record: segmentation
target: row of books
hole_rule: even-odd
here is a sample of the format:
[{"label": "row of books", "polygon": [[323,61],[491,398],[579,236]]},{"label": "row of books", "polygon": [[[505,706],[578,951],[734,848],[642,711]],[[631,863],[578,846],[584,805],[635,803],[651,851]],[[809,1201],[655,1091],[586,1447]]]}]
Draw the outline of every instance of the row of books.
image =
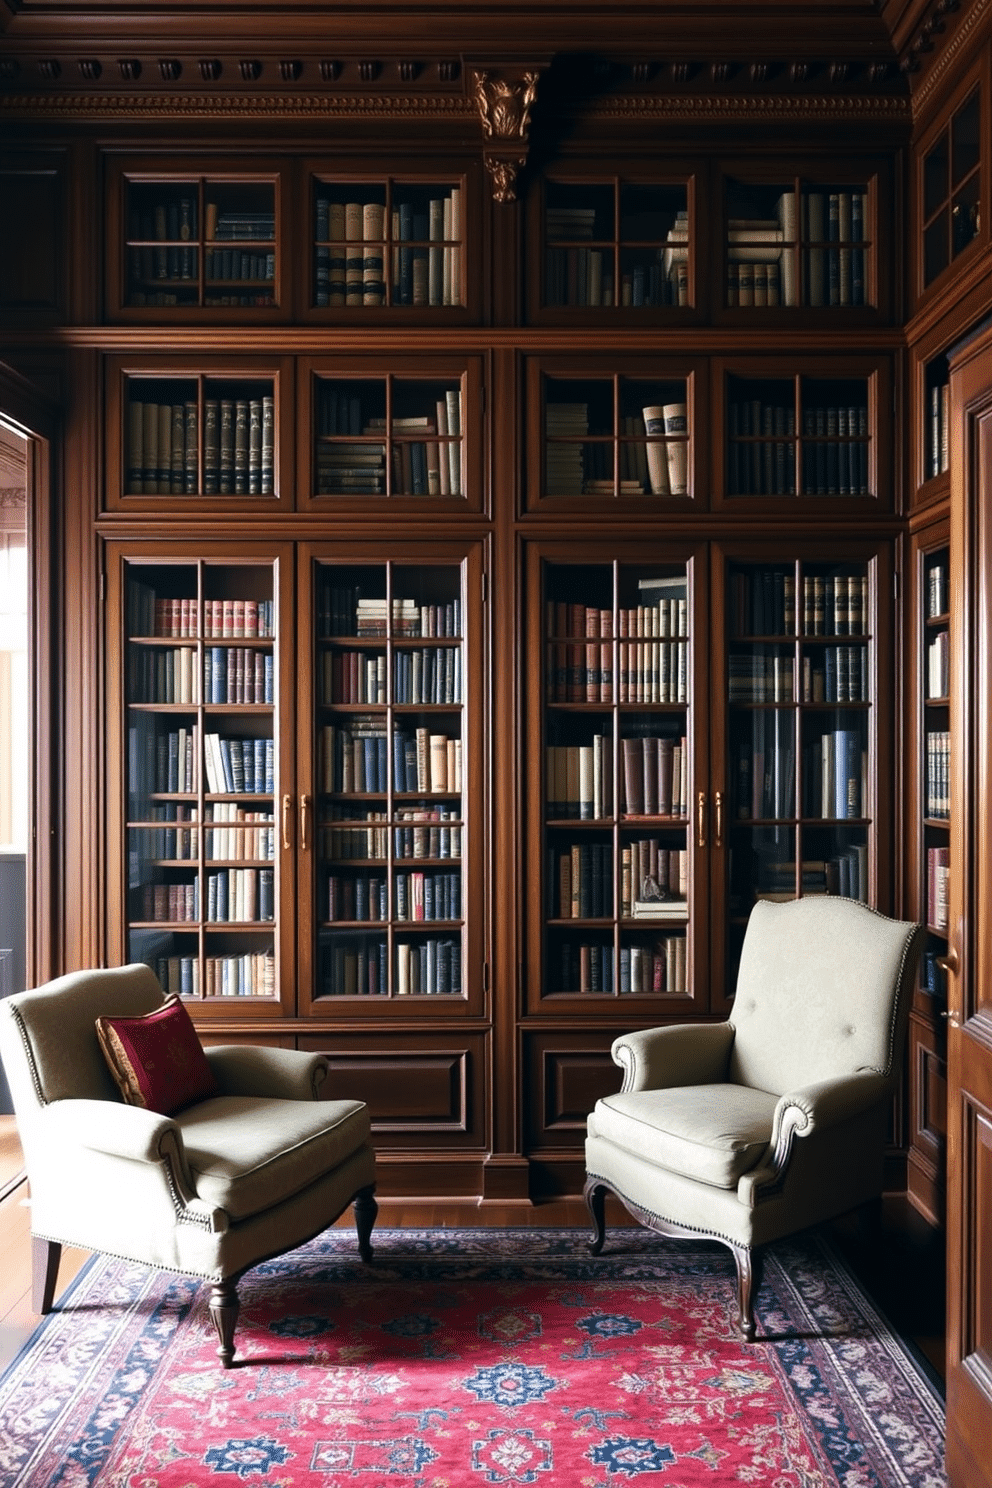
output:
[{"label": "row of books", "polygon": [[[659,638],[688,637],[689,631],[685,574],[673,576],[639,580],[638,587],[642,593],[658,593],[662,596],[650,603],[617,607],[616,633],[622,638]],[[572,602],[549,600],[546,609],[548,637],[552,639],[595,638],[611,639],[614,634],[614,618],[612,609]]]},{"label": "row of books", "polygon": [[[867,648],[863,645],[827,645],[815,655],[803,654],[801,701],[805,703],[868,702],[869,696]],[[729,699],[731,703],[749,704],[790,703],[794,700],[794,658],[783,652],[769,652],[760,647],[757,652],[731,653],[729,660]]]},{"label": "row of books", "polygon": [[735,740],[736,768],[736,814],[739,819],[753,820],[788,819],[796,816],[795,795],[795,758],[794,717],[789,711],[751,713],[749,730]]},{"label": "row of books", "polygon": [[196,647],[179,647],[163,649],[130,646],[127,653],[127,696],[131,702],[198,705],[200,700],[197,670],[198,653]]},{"label": "row of books", "polygon": [[727,306],[777,306],[783,303],[781,288],[780,265],[778,261],[759,262],[739,261],[732,256],[727,261],[726,300]]},{"label": "row of books", "polygon": [[774,218],[729,218],[727,246],[728,268],[761,265],[778,267],[779,303],[791,308],[800,304],[815,307],[864,304],[865,296],[865,248],[851,245],[863,244],[868,196],[860,191],[803,191],[798,199],[794,191],[786,190],[779,197]]},{"label": "row of books", "polygon": [[926,886],[927,924],[935,930],[946,932],[949,921],[949,847],[929,847],[927,851],[927,882]]},{"label": "row of books", "polygon": [[209,647],[204,650],[204,700],[211,704],[228,704],[267,705],[274,703],[274,657],[271,650],[263,651],[242,647]]},{"label": "row of books", "polygon": [[[804,747],[804,813],[807,817],[838,820],[862,818],[868,798],[867,775],[867,754],[860,729],[836,729],[825,733]],[[781,815],[790,816],[792,811],[782,811]]]},{"label": "row of books", "polygon": [[[407,439],[402,442],[394,441],[390,450],[391,472],[390,492],[395,495],[461,496],[462,492],[461,453],[460,439],[456,438],[445,441]],[[367,443],[357,444],[339,441],[318,445],[315,458],[316,494],[384,494],[386,490],[386,445]],[[435,421],[413,420],[427,434],[435,433]]]},{"label": "row of books", "polygon": [[548,307],[610,307],[617,305],[628,307],[685,306],[689,304],[689,267],[687,257],[667,262],[665,249],[646,251],[624,250],[618,281],[613,249],[575,247],[547,247],[545,263],[545,302]]},{"label": "row of books", "polygon": [[275,280],[275,253],[271,251],[261,253],[228,248],[222,249],[208,249],[205,254],[205,270],[208,283],[240,281],[251,282],[270,282]]},{"label": "row of books", "polygon": [[932,478],[948,470],[949,465],[950,411],[949,383],[945,382],[933,386],[930,390],[930,435],[927,456],[927,477]]},{"label": "row of books", "polygon": [[591,702],[612,703],[614,659],[619,663],[617,698],[621,704],[687,704],[689,699],[689,641],[620,642],[615,659],[612,642],[588,642],[584,644],[555,643],[549,647],[547,693],[549,702]]},{"label": "row of books", "polygon": [[[802,494],[836,496],[869,494],[868,438],[855,438],[839,435],[835,438],[803,441],[801,453],[802,481]],[[796,495],[796,464],[794,442],[784,439],[776,440],[763,436],[745,441],[740,438],[731,440],[728,450],[728,481],[730,495]]]},{"label": "row of books", "polygon": [[321,638],[359,635],[384,638],[388,632],[395,637],[430,638],[452,638],[461,636],[461,602],[458,598],[442,602],[423,604],[411,598],[394,597],[390,605],[385,596],[364,595],[359,586],[321,585],[318,592],[317,629]]},{"label": "row of books", "polygon": [[462,989],[461,964],[461,941],[457,938],[437,938],[432,936],[418,943],[399,942],[396,947],[396,995],[449,995],[460,994]]},{"label": "row of books", "polygon": [[462,653],[459,647],[427,647],[411,650],[402,649],[394,652],[394,675],[393,702],[399,704],[423,704],[432,705],[459,704],[462,699]]},{"label": "row of books", "polygon": [[946,562],[932,562],[929,566],[927,577],[927,619],[935,619],[947,615],[949,610],[949,574]]},{"label": "row of books", "polygon": [[622,738],[620,742],[622,761],[621,788],[621,812],[625,817],[660,816],[685,817],[688,813],[689,753],[685,736],[649,735]]},{"label": "row of books", "polygon": [[[206,398],[203,403],[202,494],[274,494],[274,449],[275,423],[274,396],[268,394],[258,397],[228,398]],[[173,404],[141,401],[132,395],[128,407],[128,448],[125,480],[127,494],[200,494],[200,459],[199,408],[195,399]]]},{"label": "row of books", "polygon": [[[547,495],[612,494],[614,486],[614,449],[612,440],[584,442],[589,434],[589,409],[587,403],[548,401],[545,405],[545,475]],[[688,489],[688,423],[686,402],[646,406],[641,413],[644,421],[643,467],[647,484],[640,473],[621,475],[620,494],[641,494],[646,490],[657,495],[685,496]],[[633,460],[636,473],[641,457],[628,455],[628,470]]]},{"label": "row of books", "polygon": [[[142,882],[142,866],[149,862],[169,862],[198,860],[200,847],[197,807],[173,802],[152,804],[146,808],[149,821],[172,822],[176,825],[164,825],[132,830],[129,839],[129,884],[133,887]],[[208,856],[211,848],[208,841]],[[180,825],[186,821],[191,825]]]},{"label": "row of books", "polygon": [[[867,904],[869,895],[868,847],[863,842],[846,846],[834,856],[824,859],[805,859],[800,862],[800,891],[803,896],[830,895],[851,898]],[[763,857],[758,868],[754,898],[760,900],[787,901],[796,898],[796,861]]]},{"label": "row of books", "polygon": [[200,918],[199,895],[199,876],[188,883],[142,883],[139,903],[135,907],[134,920],[148,922],[198,922]]},{"label": "row of books", "polygon": [[566,850],[550,847],[548,856],[550,911],[551,918],[566,919],[591,919],[610,918],[613,914],[613,852],[611,843],[572,843]]},{"label": "row of books", "polygon": [[[192,287],[199,275],[199,252],[193,247],[162,247],[145,245],[129,247],[128,255],[129,302],[136,303],[161,303],[160,291],[141,288],[152,284],[176,284]],[[272,283],[275,278],[275,251],[255,252],[238,249],[207,249],[204,256],[205,277],[208,284],[254,283]],[[172,303],[183,303],[181,291],[172,298]]]},{"label": "row of books", "polygon": [[685,917],[687,910],[689,856],[686,848],[669,848],[656,837],[635,840],[621,847],[620,913],[623,918],[646,918]]},{"label": "row of books", "polygon": [[338,996],[387,996],[389,991],[389,955],[388,942],[384,939],[357,938],[349,937],[348,942],[336,941],[324,950],[322,958],[321,995],[325,997]]},{"label": "row of books", "polygon": [[552,820],[576,819],[593,820],[611,817],[613,813],[613,776],[612,739],[608,735],[596,733],[588,745],[546,745],[546,814]]},{"label": "row of books", "polygon": [[215,997],[228,996],[273,998],[275,994],[275,958],[271,949],[266,951],[205,957],[202,990],[198,957],[189,955],[156,957],[152,966],[165,993],[193,997]]},{"label": "row of books", "polygon": [[934,635],[927,645],[927,680],[926,695],[928,699],[942,699],[949,696],[950,682],[950,660],[949,633],[945,630]]},{"label": "row of books", "polygon": [[[794,575],[779,569],[737,569],[731,576],[731,602],[732,632],[737,637],[772,635],[793,636],[796,628],[796,588]],[[805,636],[861,635],[866,633],[869,612],[867,574],[805,574],[802,579],[801,602],[801,634]]]},{"label": "row of books", "polygon": [[197,791],[198,727],[195,723],[166,732],[156,732],[153,719],[143,715],[128,727],[128,759],[130,814],[133,819],[138,818],[149,792],[168,794],[191,793]]},{"label": "row of books", "polygon": [[[621,945],[618,958],[611,944],[563,941],[558,948],[558,991],[562,993],[594,993],[613,994],[618,990],[622,993],[684,993],[687,989],[687,943],[685,935],[669,935],[645,945]],[[616,972],[619,959],[619,989]]]},{"label": "row of books", "polygon": [[[394,916],[397,921],[455,921],[461,917],[461,874],[456,872],[421,872],[396,874]],[[389,917],[388,879],[372,875],[347,875],[331,874],[328,886],[328,915],[331,922],[387,921]]]},{"label": "row of books", "polygon": [[[348,728],[338,725],[325,725],[321,731],[319,747],[319,780],[322,793],[386,793],[389,788],[390,743],[387,738],[385,719],[380,715],[367,715],[353,719]],[[394,728],[391,744],[392,766],[392,789],[399,793],[460,793],[462,786],[462,758],[461,739],[419,727],[412,733]]]},{"label": "row of books", "polygon": [[212,793],[257,794],[272,794],[274,790],[274,741],[271,737],[251,738],[231,738],[215,733],[204,733],[204,760],[208,790]]},{"label": "row of books", "polygon": [[950,746],[951,740],[949,731],[929,731],[926,736],[926,817],[946,820],[950,816]]},{"label": "row of books", "polygon": [[[127,592],[127,625],[129,636],[146,638],[196,638],[199,634],[200,602],[194,597],[159,597],[152,586],[131,579]],[[208,639],[223,639],[271,637],[274,633],[274,608],[272,599],[228,599],[204,599],[202,603],[203,636]]]},{"label": "row of books", "polygon": [[461,825],[456,808],[436,805],[431,807],[397,808],[393,814],[394,827],[389,828],[387,812],[365,811],[363,819],[373,825],[321,826],[318,839],[322,856],[338,861],[362,860],[385,860],[388,855],[390,829],[393,833],[393,851],[395,859],[461,859]]},{"label": "row of books", "polygon": [[[132,200],[129,205],[128,220],[128,237],[131,242],[161,242],[179,244],[198,241],[198,219],[196,188],[185,195],[171,195],[158,200]],[[271,209],[256,210],[249,207],[226,209],[217,200],[206,200],[204,214],[204,241],[273,241],[275,234],[275,212]]]},{"label": "row of books", "polygon": [[208,860],[236,860],[273,861],[275,857],[275,830],[273,813],[245,808],[234,802],[216,802],[206,807],[206,851]]},{"label": "row of books", "polygon": [[261,922],[274,920],[274,868],[239,868],[235,869],[222,869],[207,875],[207,922]]},{"label": "row of books", "polygon": [[430,198],[423,208],[419,203],[399,201],[389,211],[379,202],[343,202],[318,194],[315,217],[315,303],[319,306],[386,304],[387,276],[390,288],[389,303],[396,305],[439,306],[463,304],[461,264],[462,213],[461,187],[451,187],[447,195]]}]

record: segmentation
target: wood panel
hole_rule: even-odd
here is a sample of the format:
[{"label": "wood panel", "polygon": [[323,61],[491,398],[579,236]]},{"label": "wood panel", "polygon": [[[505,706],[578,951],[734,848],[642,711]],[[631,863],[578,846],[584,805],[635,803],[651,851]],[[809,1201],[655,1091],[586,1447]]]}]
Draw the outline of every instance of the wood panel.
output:
[{"label": "wood panel", "polygon": [[63,164],[61,157],[48,155],[38,158],[13,158],[0,163],[0,194],[7,226],[0,234],[0,308],[8,319],[53,320],[65,313],[65,287],[63,245],[65,241]]},{"label": "wood panel", "polygon": [[577,1033],[563,1030],[529,1034],[524,1043],[524,1088],[526,1092],[526,1142],[530,1153],[550,1149],[580,1150],[584,1143],[587,1116],[599,1098],[620,1090],[623,1075],[610,1056],[610,1044],[620,1031]]}]

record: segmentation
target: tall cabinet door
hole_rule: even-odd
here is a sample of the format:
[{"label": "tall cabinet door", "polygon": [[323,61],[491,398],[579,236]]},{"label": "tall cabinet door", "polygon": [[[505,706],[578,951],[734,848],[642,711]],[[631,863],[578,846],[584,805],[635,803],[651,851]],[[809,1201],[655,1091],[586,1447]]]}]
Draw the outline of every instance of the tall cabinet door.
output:
[{"label": "tall cabinet door", "polygon": [[119,962],[145,962],[155,971],[164,990],[188,998],[196,1020],[267,1020],[295,1014],[295,862],[287,824],[288,806],[294,799],[293,546],[203,541],[200,545],[108,542],[108,704],[109,820],[108,927],[111,956]]},{"label": "tall cabinet door", "polygon": [[769,542],[714,545],[715,632],[722,642],[713,647],[713,880],[714,1010],[730,1011],[747,920],[757,900],[786,900],[813,894],[836,894],[890,910],[891,866],[886,849],[891,825],[892,732],[889,705],[881,705],[892,675],[891,552],[885,544],[819,542],[814,546]]},{"label": "tall cabinet door", "polygon": [[349,543],[302,546],[299,558],[301,661],[296,684],[301,715],[298,758],[300,1015],[342,1021],[459,1019],[483,1012],[485,743],[483,723],[482,545],[478,542],[396,543],[385,546]]},{"label": "tall cabinet door", "polygon": [[951,365],[951,733],[953,738],[950,888],[947,967],[948,1069],[947,1241],[948,1245],[947,1408],[947,1462],[950,1481],[959,1488],[990,1484],[988,1444],[992,1436],[992,834],[989,817],[992,783],[990,652],[992,645],[992,522],[992,381],[988,375],[992,340],[987,334],[971,343]]}]

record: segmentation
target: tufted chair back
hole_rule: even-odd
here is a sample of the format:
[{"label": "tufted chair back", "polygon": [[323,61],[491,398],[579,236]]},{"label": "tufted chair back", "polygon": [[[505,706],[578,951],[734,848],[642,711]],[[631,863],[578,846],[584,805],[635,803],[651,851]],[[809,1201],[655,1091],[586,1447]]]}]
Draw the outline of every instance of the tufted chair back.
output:
[{"label": "tufted chair back", "polygon": [[802,1087],[868,1069],[894,1077],[893,1051],[899,1047],[910,1000],[905,968],[915,962],[916,928],[882,917],[858,902],[839,897],[815,896],[784,903],[758,902],[751,913],[744,942],[731,1021],[735,1032],[728,1073],[730,1081],[779,1095]]}]

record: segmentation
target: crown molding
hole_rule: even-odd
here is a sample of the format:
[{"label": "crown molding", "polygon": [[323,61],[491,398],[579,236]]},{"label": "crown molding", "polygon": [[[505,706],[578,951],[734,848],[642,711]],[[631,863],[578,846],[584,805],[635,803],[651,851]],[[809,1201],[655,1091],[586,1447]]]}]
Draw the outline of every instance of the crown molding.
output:
[{"label": "crown molding", "polygon": [[330,95],[285,93],[258,95],[239,93],[120,93],[34,94],[0,94],[0,117],[38,119],[139,119],[168,117],[226,119],[293,118],[359,118],[377,120],[448,118],[477,121],[479,113],[473,100],[460,95]]},{"label": "crown molding", "polygon": [[972,0],[952,33],[937,53],[929,67],[913,89],[912,95],[914,116],[918,116],[926,108],[933,96],[946,81],[947,74],[959,64],[963,53],[973,44],[977,33],[987,23],[992,12],[992,0]]},{"label": "crown molding", "polygon": [[909,96],[833,95],[736,95],[701,94],[697,95],[660,95],[594,100],[585,111],[591,120],[629,120],[633,119],[743,121],[765,120],[834,121],[873,119],[909,124],[912,118]]}]

